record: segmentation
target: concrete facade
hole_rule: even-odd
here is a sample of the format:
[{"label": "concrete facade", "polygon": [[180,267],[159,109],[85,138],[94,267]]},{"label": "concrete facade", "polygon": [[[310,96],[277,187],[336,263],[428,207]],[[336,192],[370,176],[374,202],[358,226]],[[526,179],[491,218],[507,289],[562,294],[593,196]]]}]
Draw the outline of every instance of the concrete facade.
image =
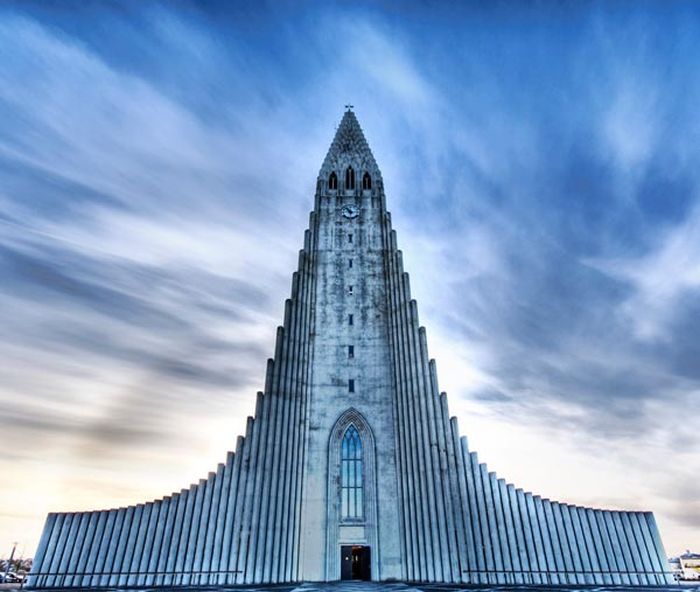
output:
[{"label": "concrete facade", "polygon": [[[274,358],[268,361],[264,392],[258,393],[255,412],[233,452],[205,480],[155,502],[105,511],[49,514],[29,582],[33,587],[219,585],[337,580],[356,569],[347,561],[366,561],[370,579],[483,584],[662,584],[672,582],[652,513],[610,511],[573,506],[541,498],[505,482],[488,469],[460,436],[456,418],[449,417],[446,394],[439,391],[435,362],[429,358],[425,329],[419,326],[418,313],[386,206],[382,177],[354,114],[347,110],[319,174],[315,200],[282,326],[278,328]],[[360,446],[345,438],[352,428],[359,438]]]}]

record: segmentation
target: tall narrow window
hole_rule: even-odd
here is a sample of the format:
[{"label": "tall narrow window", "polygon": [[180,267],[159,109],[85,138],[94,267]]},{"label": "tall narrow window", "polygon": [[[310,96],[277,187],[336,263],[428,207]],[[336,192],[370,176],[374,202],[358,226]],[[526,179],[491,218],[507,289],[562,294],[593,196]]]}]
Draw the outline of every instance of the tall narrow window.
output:
[{"label": "tall narrow window", "polygon": [[351,295],[354,293],[352,284],[351,286],[350,284],[348,287],[348,294]]},{"label": "tall narrow window", "polygon": [[350,165],[346,171],[346,181],[345,186],[346,190],[355,190],[355,174],[353,169]]},{"label": "tall narrow window", "polygon": [[353,259],[349,259],[348,262],[348,268],[352,268],[353,266]]},{"label": "tall narrow window", "polygon": [[354,358],[354,347],[353,345],[349,345],[348,348],[348,358]]},{"label": "tall narrow window", "polygon": [[356,427],[350,424],[343,437],[341,451],[341,515],[343,519],[360,519],[364,517],[363,504],[363,475],[362,442]]},{"label": "tall narrow window", "polygon": [[351,243],[353,242],[353,235],[354,234],[350,233],[348,235],[348,242]]},{"label": "tall narrow window", "polygon": [[335,172],[332,172],[330,176],[329,177],[328,186],[330,190],[337,190],[338,181],[337,176]]},{"label": "tall narrow window", "polygon": [[348,317],[348,323],[351,327],[354,323],[354,318],[353,314],[349,314]]},{"label": "tall narrow window", "polygon": [[350,393],[354,393],[355,391],[355,380],[353,379],[349,379],[348,384],[348,392]]},{"label": "tall narrow window", "polygon": [[362,188],[363,190],[367,190],[371,189],[371,179],[370,174],[366,172],[363,177],[362,182]]}]

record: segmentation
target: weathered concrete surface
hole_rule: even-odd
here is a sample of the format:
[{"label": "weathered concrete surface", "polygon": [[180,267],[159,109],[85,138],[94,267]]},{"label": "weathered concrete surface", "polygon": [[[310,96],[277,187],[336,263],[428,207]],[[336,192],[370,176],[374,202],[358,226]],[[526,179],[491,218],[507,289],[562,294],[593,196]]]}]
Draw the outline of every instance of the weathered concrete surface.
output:
[{"label": "weathered concrete surface", "polygon": [[[344,115],[318,176],[315,200],[282,323],[277,331],[274,358],[268,361],[264,390],[257,395],[254,417],[248,419],[245,436],[208,478],[154,502],[105,511],[49,514],[36,557],[30,585],[44,587],[226,585],[305,581],[335,581],[341,577],[341,544],[369,547],[371,579],[494,585],[661,585],[672,581],[652,513],[611,511],[570,506],[519,490],[490,471],[460,435],[457,420],[449,415],[446,394],[439,390],[436,363],[429,358],[427,340],[386,205],[382,176],[353,112]],[[341,485],[352,478],[341,472],[341,440],[352,425],[362,440],[361,475],[363,504],[358,516],[341,513]]]}]

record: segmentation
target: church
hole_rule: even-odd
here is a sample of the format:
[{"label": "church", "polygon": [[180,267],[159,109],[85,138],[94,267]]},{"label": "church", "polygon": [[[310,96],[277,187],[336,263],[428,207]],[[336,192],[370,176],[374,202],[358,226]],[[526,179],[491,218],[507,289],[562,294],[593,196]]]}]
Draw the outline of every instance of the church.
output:
[{"label": "church", "polygon": [[427,341],[387,207],[382,176],[353,110],[346,110],[318,175],[314,205],[276,339],[274,358],[268,361],[263,391],[257,394],[255,409],[233,451],[204,479],[163,498],[122,508],[48,514],[28,585],[34,588],[200,586],[332,581],[349,579],[467,584],[599,585],[653,585],[673,583],[653,513],[596,509],[551,500],[521,489],[492,473],[460,434],[457,419],[449,414],[446,394],[439,389],[435,361],[429,358]]}]

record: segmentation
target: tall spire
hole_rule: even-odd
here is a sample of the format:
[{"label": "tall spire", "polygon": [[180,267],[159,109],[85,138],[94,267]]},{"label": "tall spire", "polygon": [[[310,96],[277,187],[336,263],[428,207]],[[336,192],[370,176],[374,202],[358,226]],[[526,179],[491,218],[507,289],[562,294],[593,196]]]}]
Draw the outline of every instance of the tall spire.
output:
[{"label": "tall spire", "polygon": [[338,174],[350,165],[357,171],[363,170],[368,172],[375,178],[380,178],[381,174],[373,155],[365,138],[361,127],[350,105],[348,105],[321,168],[320,176],[326,178],[333,170]]}]

